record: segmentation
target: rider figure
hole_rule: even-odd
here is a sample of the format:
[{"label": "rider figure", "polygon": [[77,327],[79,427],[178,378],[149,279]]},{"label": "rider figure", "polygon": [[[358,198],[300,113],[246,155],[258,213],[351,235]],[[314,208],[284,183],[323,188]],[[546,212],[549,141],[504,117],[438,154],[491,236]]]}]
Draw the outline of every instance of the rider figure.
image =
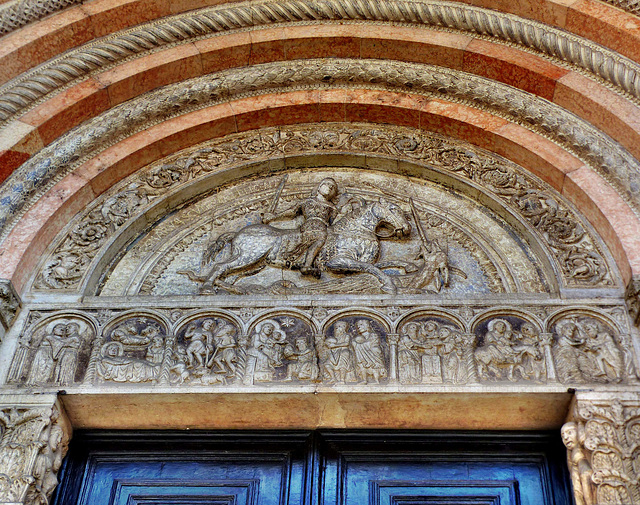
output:
[{"label": "rider figure", "polygon": [[301,248],[307,249],[302,263],[294,264],[292,268],[299,268],[303,275],[312,275],[319,278],[321,271],[313,266],[315,260],[326,240],[328,229],[338,213],[334,200],[338,195],[338,186],[334,178],[324,178],[318,185],[313,195],[299,202],[292,207],[276,214],[265,213],[262,220],[265,224],[278,219],[288,218],[292,219],[300,215],[305,219],[300,229],[302,237]]}]

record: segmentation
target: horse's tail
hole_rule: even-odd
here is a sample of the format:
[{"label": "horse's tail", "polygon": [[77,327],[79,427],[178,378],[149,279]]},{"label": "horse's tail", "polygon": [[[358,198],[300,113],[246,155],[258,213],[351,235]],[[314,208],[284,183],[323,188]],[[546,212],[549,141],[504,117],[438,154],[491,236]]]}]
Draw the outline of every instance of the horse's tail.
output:
[{"label": "horse's tail", "polygon": [[209,242],[205,248],[201,263],[202,268],[214,260],[218,254],[218,253],[222,251],[226,245],[234,239],[236,235],[236,232],[228,232],[220,235],[213,243]]}]

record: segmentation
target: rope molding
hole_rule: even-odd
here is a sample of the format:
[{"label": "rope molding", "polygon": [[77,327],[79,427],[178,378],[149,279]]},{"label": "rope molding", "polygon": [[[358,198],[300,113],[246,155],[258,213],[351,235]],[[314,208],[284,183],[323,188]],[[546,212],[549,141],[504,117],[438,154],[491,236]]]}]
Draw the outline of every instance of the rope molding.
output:
[{"label": "rope molding", "polygon": [[138,57],[169,46],[187,43],[216,34],[233,30],[295,22],[334,21],[338,20],[392,22],[455,30],[479,36],[496,38],[505,43],[514,44],[575,66],[605,81],[623,93],[640,99],[640,65],[602,46],[550,26],[482,8],[434,0],[262,0],[207,8],[155,21],[91,42],[36,67],[0,87],[0,122],[6,122],[64,86],[128,59]]}]

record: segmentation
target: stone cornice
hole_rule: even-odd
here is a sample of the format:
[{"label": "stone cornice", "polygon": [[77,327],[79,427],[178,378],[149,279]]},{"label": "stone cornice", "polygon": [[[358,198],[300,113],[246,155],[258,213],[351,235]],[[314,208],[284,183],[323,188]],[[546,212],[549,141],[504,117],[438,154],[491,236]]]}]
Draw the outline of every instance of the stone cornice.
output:
[{"label": "stone cornice", "polygon": [[162,88],[120,105],[89,121],[49,145],[20,167],[5,184],[0,207],[0,223],[3,239],[32,202],[51,185],[99,152],[129,136],[167,119],[209,106],[250,95],[279,92],[304,88],[359,87],[388,89],[441,98],[479,108],[517,123],[555,142],[587,163],[615,187],[624,199],[638,212],[640,208],[640,165],[624,148],[583,120],[547,101],[505,85],[465,73],[432,66],[373,60],[346,60],[332,59],[297,61],[262,65],[205,76]]},{"label": "stone cornice", "polygon": [[286,23],[334,21],[368,21],[400,23],[458,31],[477,37],[482,37],[525,48],[566,63],[607,82],[628,96],[640,98],[640,66],[631,60],[588,40],[547,25],[508,14],[451,2],[441,2],[437,0],[364,0],[356,4],[349,0],[261,0],[263,1],[212,7],[175,16],[143,25],[87,44],[39,66],[0,87],[0,121],[6,121],[37,103],[61,88],[120,62],[159,50],[164,47],[187,43],[227,31]]}]

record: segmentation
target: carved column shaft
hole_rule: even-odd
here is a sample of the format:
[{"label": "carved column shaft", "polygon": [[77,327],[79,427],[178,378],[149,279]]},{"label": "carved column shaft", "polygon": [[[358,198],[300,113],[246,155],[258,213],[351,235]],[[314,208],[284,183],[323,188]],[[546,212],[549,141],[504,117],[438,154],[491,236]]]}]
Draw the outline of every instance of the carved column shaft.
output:
[{"label": "carved column shaft", "polygon": [[640,393],[617,392],[607,393],[590,392],[577,394],[573,410],[568,421],[562,428],[562,437],[568,451],[568,464],[574,491],[576,505],[640,505]]},{"label": "carved column shaft", "polygon": [[19,395],[5,395],[0,397],[0,422],[3,428],[0,440],[0,504],[46,505],[57,484],[57,474],[67,449],[71,434],[71,426],[61,405],[54,395],[23,396]]},{"label": "carved column shaft", "polygon": [[551,347],[553,343],[553,333],[541,333],[541,344],[543,348],[545,359],[546,365],[547,379],[550,381],[557,381],[557,375]]},{"label": "carved column shaft", "polygon": [[399,338],[398,334],[389,333],[387,336],[387,340],[389,348],[389,357],[390,361],[389,368],[389,378],[390,382],[398,382],[398,354],[397,350]]}]

